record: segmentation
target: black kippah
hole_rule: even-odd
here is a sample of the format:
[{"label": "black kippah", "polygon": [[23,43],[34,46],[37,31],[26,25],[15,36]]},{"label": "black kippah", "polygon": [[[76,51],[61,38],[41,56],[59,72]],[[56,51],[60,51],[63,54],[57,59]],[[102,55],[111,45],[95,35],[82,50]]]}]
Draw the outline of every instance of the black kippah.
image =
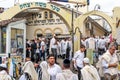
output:
[{"label": "black kippah", "polygon": [[70,64],[70,60],[68,59],[64,59],[63,64]]}]

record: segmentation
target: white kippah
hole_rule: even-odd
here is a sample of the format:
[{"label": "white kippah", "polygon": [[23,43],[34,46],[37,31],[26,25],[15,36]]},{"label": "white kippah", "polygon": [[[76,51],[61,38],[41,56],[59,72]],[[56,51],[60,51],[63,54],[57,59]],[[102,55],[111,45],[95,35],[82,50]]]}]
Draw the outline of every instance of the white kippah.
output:
[{"label": "white kippah", "polygon": [[83,59],[84,63],[89,63],[89,58],[85,58]]}]

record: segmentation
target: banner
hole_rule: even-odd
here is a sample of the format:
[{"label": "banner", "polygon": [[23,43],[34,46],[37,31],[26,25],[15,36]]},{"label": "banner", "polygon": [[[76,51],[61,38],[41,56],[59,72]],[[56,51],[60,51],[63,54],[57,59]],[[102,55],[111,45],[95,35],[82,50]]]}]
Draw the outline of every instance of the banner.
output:
[{"label": "banner", "polygon": [[58,1],[63,2],[76,3],[85,5],[89,5],[89,0],[50,0],[53,1]]}]

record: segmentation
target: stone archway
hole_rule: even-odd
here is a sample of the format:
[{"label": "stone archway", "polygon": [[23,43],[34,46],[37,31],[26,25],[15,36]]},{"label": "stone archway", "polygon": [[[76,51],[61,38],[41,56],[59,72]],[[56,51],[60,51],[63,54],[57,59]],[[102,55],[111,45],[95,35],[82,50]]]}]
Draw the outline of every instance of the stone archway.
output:
[{"label": "stone archway", "polygon": [[60,28],[56,28],[53,30],[56,34],[56,30],[57,31],[62,34],[63,34],[63,30]]},{"label": "stone archway", "polygon": [[1,14],[0,15],[0,21],[4,20],[8,20],[9,19],[14,18],[14,16],[23,11],[27,9],[39,8],[51,11],[59,16],[64,22],[68,28],[69,30],[71,27],[71,14],[69,13],[65,10],[55,5],[50,3],[36,2],[28,2],[30,3],[25,3],[18,5],[17,5],[13,7],[12,7]]},{"label": "stone archway", "polygon": [[[91,11],[79,16],[75,21],[76,26],[74,26],[74,31],[76,27],[79,27],[82,33],[84,34],[84,22],[87,17],[93,15],[99,16],[103,18],[107,21],[111,28],[113,37],[116,37],[116,23],[114,19],[107,15],[103,12],[94,10],[95,11]],[[80,41],[77,40],[74,44],[76,46],[75,51],[80,48],[80,44],[79,46],[80,42]],[[79,38],[80,38],[79,33],[78,31],[77,31],[75,36]],[[83,31],[82,32],[82,30],[83,30]]]},{"label": "stone archway", "polygon": [[41,29],[36,29],[34,33],[34,37],[35,35],[36,37],[37,33],[41,33],[41,35],[44,31]]},{"label": "stone archway", "polygon": [[50,33],[54,34],[52,29],[51,28],[47,28],[44,30],[44,34],[49,33]]}]

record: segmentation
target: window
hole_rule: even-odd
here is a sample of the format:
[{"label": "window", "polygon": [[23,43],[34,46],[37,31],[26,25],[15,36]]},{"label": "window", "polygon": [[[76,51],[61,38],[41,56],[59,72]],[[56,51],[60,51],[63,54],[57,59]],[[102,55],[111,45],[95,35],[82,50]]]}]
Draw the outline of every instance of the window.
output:
[{"label": "window", "polygon": [[39,33],[37,34],[37,38],[44,36],[43,35]]},{"label": "window", "polygon": [[12,32],[11,35],[11,52],[12,54],[16,53],[17,55],[21,55],[23,52],[23,46],[24,48],[23,41],[23,33],[24,33],[22,29],[20,29],[12,28],[11,31]]},{"label": "window", "polygon": [[6,53],[6,27],[2,27],[1,30],[1,47],[0,52],[2,53]]},{"label": "window", "polygon": [[48,17],[48,12],[46,10],[44,13],[45,17],[46,20]]},{"label": "window", "polygon": [[53,18],[53,13],[51,12],[49,12],[49,18]]}]

